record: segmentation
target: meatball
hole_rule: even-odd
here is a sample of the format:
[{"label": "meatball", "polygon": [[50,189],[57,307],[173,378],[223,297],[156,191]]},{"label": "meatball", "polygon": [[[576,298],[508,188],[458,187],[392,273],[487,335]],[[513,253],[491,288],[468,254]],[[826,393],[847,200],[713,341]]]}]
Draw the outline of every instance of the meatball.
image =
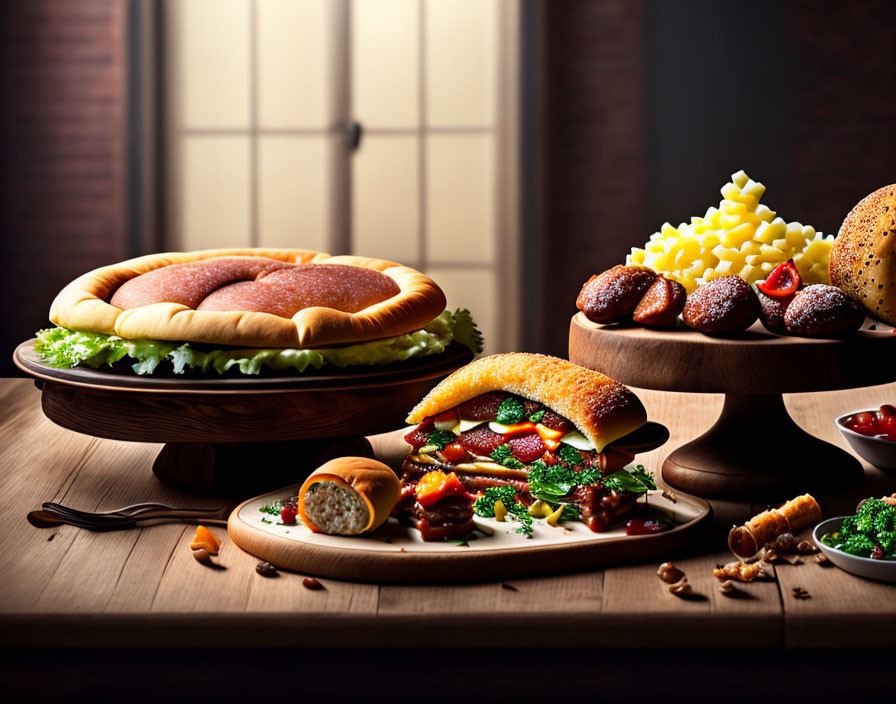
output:
[{"label": "meatball", "polygon": [[628,319],[658,274],[643,267],[618,265],[598,275],[592,276],[584,285],[578,297],[576,305],[585,315],[590,320],[597,323],[612,323]]},{"label": "meatball", "polygon": [[788,333],[784,320],[785,311],[793,299],[795,294],[790,296],[774,298],[759,292],[758,295],[761,307],[760,315],[760,319],[764,327],[771,332],[776,334],[783,335]]},{"label": "meatball", "polygon": [[743,331],[756,321],[760,313],[760,303],[756,294],[748,283],[735,274],[714,279],[699,286],[696,291],[687,298],[683,313],[684,322],[690,327],[704,333],[715,334]]},{"label": "meatball", "polygon": [[659,275],[641,299],[633,313],[633,320],[647,327],[672,327],[684,308],[687,296],[686,289],[679,283]]},{"label": "meatball", "polygon": [[785,312],[784,319],[787,330],[793,334],[816,337],[835,337],[845,335],[855,331],[862,325],[865,315],[862,308],[857,301],[835,286],[816,284],[807,287],[797,293]]}]

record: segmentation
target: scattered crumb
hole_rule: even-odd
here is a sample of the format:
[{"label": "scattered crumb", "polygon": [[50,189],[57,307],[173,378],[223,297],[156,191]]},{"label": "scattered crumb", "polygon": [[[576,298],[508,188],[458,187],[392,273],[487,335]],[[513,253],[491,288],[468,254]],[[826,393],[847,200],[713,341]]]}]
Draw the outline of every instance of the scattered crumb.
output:
[{"label": "scattered crumb", "polygon": [[265,577],[271,577],[278,576],[278,572],[276,567],[271,563],[266,561],[262,561],[257,564],[255,569],[257,573]]},{"label": "scattered crumb", "polygon": [[679,581],[669,586],[669,592],[677,596],[683,596],[691,594],[691,587],[688,583],[686,577],[682,577]]},{"label": "scattered crumb", "polygon": [[713,575],[721,581],[728,580],[735,580],[741,582],[751,582],[757,579],[765,578],[769,576],[767,569],[767,563],[761,561],[756,563],[736,562],[729,563],[725,565],[717,566],[713,571]]},{"label": "scattered crumb", "polygon": [[811,598],[811,595],[806,590],[801,587],[794,587],[792,590],[793,597],[800,600],[803,600]]},{"label": "scattered crumb", "polygon": [[719,583],[719,588],[721,593],[727,596],[733,595],[738,590],[733,581],[729,580],[725,580]]},{"label": "scattered crumb", "polygon": [[673,584],[680,581],[685,577],[685,573],[674,565],[672,562],[665,562],[660,565],[657,571],[657,576],[663,581],[669,584]]},{"label": "scattered crumb", "polygon": [[828,567],[832,566],[832,564],[828,557],[822,553],[819,552],[814,559],[816,563],[823,567]]},{"label": "scattered crumb", "polygon": [[203,548],[191,550],[195,560],[201,564],[209,566],[213,564],[211,558],[211,553],[207,550]]},{"label": "scattered crumb", "polygon": [[51,535],[47,538],[47,540],[48,542],[53,541],[57,534],[55,533]]},{"label": "scattered crumb", "polygon": [[326,588],[316,578],[310,577],[304,578],[302,583],[304,587],[310,590],[323,590]]},{"label": "scattered crumb", "polygon": [[677,503],[677,499],[674,494],[674,493],[668,490],[664,489],[662,492],[661,496],[666,499],[673,503]]}]

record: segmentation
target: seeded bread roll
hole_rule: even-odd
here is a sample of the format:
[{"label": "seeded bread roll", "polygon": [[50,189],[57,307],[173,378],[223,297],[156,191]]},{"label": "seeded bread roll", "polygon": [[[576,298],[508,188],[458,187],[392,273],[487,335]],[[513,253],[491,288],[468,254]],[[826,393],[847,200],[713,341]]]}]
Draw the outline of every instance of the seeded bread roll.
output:
[{"label": "seeded bread roll", "polygon": [[330,534],[354,535],[375,530],[386,521],[399,497],[400,481],[396,474],[386,465],[376,460],[362,457],[341,457],[329,461],[314,471],[305,481],[299,491],[299,514],[304,524],[312,531]]},{"label": "seeded bread roll", "polygon": [[832,283],[860,302],[870,314],[892,325],[896,325],[896,184],[891,184],[872,193],[857,204],[845,219],[835,240],[830,258],[830,278]]},{"label": "seeded bread roll", "polygon": [[123,338],[185,341],[245,347],[288,347],[309,348],[373,340],[400,335],[424,327],[445,309],[445,296],[430,278],[410,268],[389,261],[352,256],[334,256],[307,250],[244,249],[155,254],[96,269],[76,279],[62,290],[51,305],[50,318],[57,325],[74,330],[116,335]]},{"label": "seeded bread roll", "polygon": [[504,391],[541,403],[569,420],[600,451],[611,442],[637,429],[646,422],[646,412],[640,401],[629,389],[599,372],[589,370],[562,359],[539,354],[509,353],[481,358],[456,371],[441,382],[414,408],[406,419],[412,425],[489,391]]}]

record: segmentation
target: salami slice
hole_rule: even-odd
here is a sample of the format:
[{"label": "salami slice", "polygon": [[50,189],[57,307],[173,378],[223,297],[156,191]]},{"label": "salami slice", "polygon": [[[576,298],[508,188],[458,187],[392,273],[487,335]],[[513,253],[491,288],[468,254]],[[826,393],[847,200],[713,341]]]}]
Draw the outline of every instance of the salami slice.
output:
[{"label": "salami slice", "polygon": [[536,432],[531,432],[512,437],[508,441],[512,456],[527,465],[531,463],[543,455],[547,449],[539,436]]},{"label": "salami slice", "polygon": [[431,420],[427,420],[419,425],[410,432],[404,436],[404,440],[416,450],[425,445],[426,445],[428,436],[433,428],[433,424]]},{"label": "salami slice", "polygon": [[554,430],[561,430],[565,432],[569,432],[575,429],[574,425],[565,418],[550,410],[546,409],[546,411],[540,422],[544,426]]},{"label": "salami slice", "polygon": [[461,404],[457,408],[459,416],[462,420],[485,421],[491,421],[496,420],[499,406],[508,395],[507,393],[496,391],[483,394],[475,398]]},{"label": "salami slice", "polygon": [[487,426],[480,426],[470,431],[460,434],[459,441],[463,448],[468,452],[478,455],[487,457],[498,447],[504,443],[503,436],[490,430]]}]

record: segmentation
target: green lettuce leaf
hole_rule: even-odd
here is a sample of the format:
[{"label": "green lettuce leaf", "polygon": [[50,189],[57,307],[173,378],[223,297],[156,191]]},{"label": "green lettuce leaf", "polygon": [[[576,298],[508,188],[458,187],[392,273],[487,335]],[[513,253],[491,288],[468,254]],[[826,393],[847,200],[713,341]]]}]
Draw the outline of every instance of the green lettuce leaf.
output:
[{"label": "green lettuce leaf", "polygon": [[258,375],[264,367],[279,371],[291,369],[302,372],[309,368],[318,369],[326,364],[341,367],[386,364],[443,352],[452,341],[457,341],[477,353],[482,352],[482,337],[468,310],[462,309],[452,313],[445,311],[422,329],[393,337],[341,347],[308,349],[288,348],[262,348],[202,350],[186,342],[151,340],[130,340],[111,335],[75,331],[59,327],[38,331],[34,347],[45,363],[53,367],[70,368],[83,364],[95,368],[114,364],[127,357],[133,361],[132,368],[138,375],[150,374],[165,360],[170,361],[175,373],[181,374],[188,369],[223,373],[233,368],[246,375]]}]

